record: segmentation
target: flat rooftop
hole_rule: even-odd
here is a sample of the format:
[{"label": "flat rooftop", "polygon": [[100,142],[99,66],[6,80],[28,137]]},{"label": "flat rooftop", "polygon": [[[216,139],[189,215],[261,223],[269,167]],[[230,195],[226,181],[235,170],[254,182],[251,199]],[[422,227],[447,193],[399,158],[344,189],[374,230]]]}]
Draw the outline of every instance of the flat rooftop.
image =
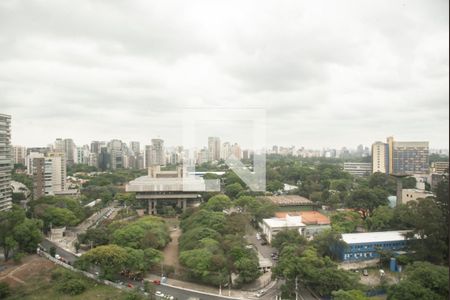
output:
[{"label": "flat rooftop", "polygon": [[290,216],[289,218],[279,218],[263,219],[263,222],[267,224],[270,228],[291,228],[304,227],[306,226],[302,221],[301,217]]},{"label": "flat rooftop", "polygon": [[392,231],[378,232],[360,233],[342,234],[342,240],[350,245],[353,244],[378,243],[381,242],[388,242],[401,241],[405,240],[405,234],[411,231],[405,230],[401,231]]},{"label": "flat rooftop", "polygon": [[202,192],[206,191],[205,181],[201,178],[156,178],[149,176],[143,176],[129,182],[126,186],[126,191],[129,192]]},{"label": "flat rooftop", "polygon": [[292,206],[305,205],[309,205],[314,204],[312,201],[304,197],[296,195],[283,195],[281,196],[266,196],[265,198],[269,200],[273,203],[280,206]]},{"label": "flat rooftop", "polygon": [[275,217],[280,218],[286,218],[287,215],[292,216],[301,216],[302,218],[302,222],[307,225],[330,225],[331,223],[330,219],[326,216],[316,211],[301,211],[299,212],[279,212],[275,213]]}]

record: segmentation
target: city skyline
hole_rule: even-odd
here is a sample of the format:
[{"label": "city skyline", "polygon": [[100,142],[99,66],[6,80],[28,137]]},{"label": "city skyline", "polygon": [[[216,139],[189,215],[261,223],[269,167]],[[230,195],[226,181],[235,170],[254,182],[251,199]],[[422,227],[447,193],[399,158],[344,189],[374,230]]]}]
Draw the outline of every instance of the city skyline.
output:
[{"label": "city skyline", "polygon": [[[261,1],[213,3],[203,1],[160,3],[132,1],[125,6],[117,3],[82,1],[70,9],[58,1],[7,2],[0,3],[0,57],[1,111],[12,116],[13,143],[20,145],[38,145],[59,137],[70,137],[82,145],[97,138],[146,141],[158,137],[164,138],[169,145],[181,145],[182,111],[187,108],[261,108],[267,111],[267,140],[269,145],[303,145],[308,148],[337,147],[369,143],[393,135],[405,140],[428,140],[432,148],[447,148],[449,134],[448,1],[374,1],[370,2],[350,1],[344,6],[337,2],[285,1],[281,2]],[[209,136],[220,136],[248,147],[246,130],[232,130],[226,134],[210,125],[202,127],[205,139]]]},{"label": "city skyline", "polygon": [[[153,141],[161,139],[163,141],[165,150],[184,146],[181,144],[167,144],[165,138],[159,136],[156,138],[150,138],[144,141],[139,141],[132,139],[123,139],[117,138],[105,139],[97,138],[84,143],[80,143],[70,137],[58,137],[51,141],[37,145],[28,145],[11,143],[12,146],[17,147],[33,148],[36,147],[53,147],[57,150],[58,146],[54,144],[58,142],[58,141],[67,139],[72,140],[76,147],[92,146],[92,143],[105,143],[104,148],[110,142],[115,140],[123,142],[131,149],[136,142],[140,148],[140,153],[145,152],[145,146],[151,146]],[[346,149],[352,151],[358,150],[359,147],[364,147],[364,150],[371,149],[372,145],[379,142],[384,143],[388,137],[379,140],[373,139],[368,144],[360,143],[349,145],[344,145],[336,147],[331,146],[317,147],[307,147],[303,145],[287,144],[268,144],[263,148],[269,152],[273,151],[273,147],[288,149],[289,148],[311,150],[319,150],[323,151],[328,150],[339,150]],[[209,143],[211,138],[215,139],[219,139],[220,145],[221,147],[227,144],[231,145],[236,144],[242,147],[242,150],[259,150],[262,148],[247,147],[235,141],[226,139],[220,136],[208,136],[205,140],[201,141],[195,147],[187,148],[186,149],[199,151],[205,149],[209,150]],[[440,148],[438,147],[434,147],[430,142],[430,152],[440,150],[448,151],[449,147]],[[413,141],[429,142],[427,140],[410,140]],[[399,140],[407,140],[401,138]]]}]

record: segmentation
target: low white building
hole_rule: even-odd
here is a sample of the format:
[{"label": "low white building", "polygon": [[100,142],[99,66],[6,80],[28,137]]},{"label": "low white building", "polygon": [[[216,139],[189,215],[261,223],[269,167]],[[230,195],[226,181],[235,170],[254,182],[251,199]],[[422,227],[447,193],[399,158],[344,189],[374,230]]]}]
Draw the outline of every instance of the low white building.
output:
[{"label": "low white building", "polygon": [[302,221],[302,216],[290,216],[288,215],[284,218],[278,218],[264,219],[260,225],[262,229],[263,234],[265,234],[267,240],[270,244],[275,235],[281,231],[286,230],[298,230],[302,234],[306,226]]},{"label": "low white building", "polygon": [[433,193],[428,191],[417,189],[403,189],[402,192],[402,203],[405,204],[410,201],[415,201],[418,199],[424,199],[428,197],[433,197],[434,195]]}]

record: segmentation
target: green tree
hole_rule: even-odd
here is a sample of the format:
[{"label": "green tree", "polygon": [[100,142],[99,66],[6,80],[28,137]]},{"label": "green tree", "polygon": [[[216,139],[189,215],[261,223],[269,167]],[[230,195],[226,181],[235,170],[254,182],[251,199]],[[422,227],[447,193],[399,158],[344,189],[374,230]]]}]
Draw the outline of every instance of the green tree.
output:
[{"label": "green tree", "polygon": [[33,253],[36,251],[37,245],[42,239],[41,228],[42,230],[42,222],[39,220],[26,218],[25,213],[20,207],[14,205],[12,210],[0,212],[0,247],[2,247],[5,260],[8,260],[13,252],[24,252]]},{"label": "green tree", "polygon": [[388,194],[382,189],[378,187],[373,189],[361,188],[353,191],[347,203],[348,207],[353,208],[361,212],[363,220],[371,216],[374,210],[379,206],[388,204],[387,198]]},{"label": "green tree", "polygon": [[277,180],[272,180],[274,181],[269,181],[267,184],[267,188],[266,186],[267,191],[269,191],[273,193],[284,189],[284,185],[281,181]]},{"label": "green tree", "polygon": [[358,286],[358,279],[354,273],[343,270],[337,268],[337,264],[333,263],[330,258],[326,257],[323,258],[319,256],[315,248],[309,247],[304,250],[294,245],[284,247],[281,253],[279,264],[275,267],[274,272],[279,277],[286,279],[287,289],[293,291],[296,278],[301,281],[306,285],[312,288],[318,293],[323,296],[331,295],[332,291],[343,290],[351,290]]},{"label": "green tree", "polygon": [[334,260],[338,260],[339,258],[337,255],[339,249],[343,249],[348,246],[342,239],[342,235],[338,232],[332,229],[323,231],[316,236],[312,242],[312,244],[317,250],[318,255],[322,257],[326,257],[327,256]]},{"label": "green tree", "polygon": [[439,297],[439,295],[428,289],[420,285],[418,285],[414,282],[405,280],[407,281],[402,281],[398,284],[391,287],[388,291],[388,300],[406,300],[415,299],[428,300],[449,299],[447,298]]},{"label": "green tree", "polygon": [[224,232],[225,228],[224,223],[225,225],[225,215],[221,212],[217,212],[203,209],[193,213],[190,217],[185,219],[181,221],[180,226],[184,232],[186,232],[197,227],[206,227],[214,230],[220,233]]},{"label": "green tree", "polygon": [[371,231],[382,231],[393,230],[394,214],[394,209],[391,208],[387,206],[378,206],[374,211],[371,217],[366,218],[366,227]]},{"label": "green tree", "polygon": [[117,223],[120,227],[117,229],[113,230],[114,222],[109,229],[112,230],[111,239],[112,243],[125,247],[137,249],[153,248],[160,249],[164,248],[170,242],[170,236],[168,227],[164,220],[160,218],[151,216],[147,216],[132,222],[126,223]]},{"label": "green tree", "polygon": [[230,197],[230,198],[235,199],[238,194],[244,190],[244,189],[240,183],[237,182],[226,186],[225,187],[225,194]]},{"label": "green tree", "polygon": [[272,242],[272,246],[280,251],[286,246],[290,244],[302,245],[306,245],[307,241],[304,237],[299,234],[298,230],[284,230],[277,233]]},{"label": "green tree", "polygon": [[273,217],[276,210],[276,206],[266,198],[260,198],[256,199],[255,197],[249,196],[240,196],[235,202],[235,206],[242,208],[244,212],[248,213],[251,215],[254,222],[256,224],[260,222],[265,218]]},{"label": "green tree", "polygon": [[397,185],[396,183],[396,179],[386,174],[378,172],[372,174],[369,178],[368,183],[368,187],[372,189],[375,188],[379,188],[383,190],[388,192],[388,194],[393,195],[397,194],[396,193],[396,189]]},{"label": "green tree", "polygon": [[413,226],[412,232],[408,234],[408,237],[412,238],[409,243],[417,260],[424,260],[440,264],[447,255],[448,250],[448,246],[447,242],[448,238],[448,227],[446,227],[444,213],[433,198],[427,198],[425,199],[420,199],[418,202],[414,201],[408,202],[408,206],[412,212],[412,220],[410,220]]},{"label": "green tree", "polygon": [[112,244],[113,245],[100,246],[89,251],[82,255],[78,261],[77,260],[77,265],[84,270],[86,270],[93,266],[98,266],[101,270],[101,276],[107,279],[114,279],[120,271],[124,269],[127,265],[128,261],[130,258],[126,249]]},{"label": "green tree", "polygon": [[239,278],[238,279],[239,283],[250,283],[257,279],[261,274],[259,270],[259,264],[257,258],[253,258],[244,257],[237,261],[236,260],[235,267],[239,274]]},{"label": "green tree", "polygon": [[31,219],[25,218],[23,222],[14,227],[13,232],[14,239],[17,243],[19,250],[29,253],[33,253],[35,252],[40,241],[42,240],[43,236],[41,231],[43,227],[43,224],[41,220]]},{"label": "green tree", "polygon": [[204,208],[208,210],[220,212],[231,207],[232,203],[230,199],[227,195],[223,195],[221,194],[211,197],[208,201],[204,206]]},{"label": "green tree", "polygon": [[78,239],[81,243],[85,244],[89,244],[92,243],[92,246],[95,247],[102,245],[106,245],[109,244],[111,237],[112,232],[111,231],[108,226],[101,226],[97,227],[88,229],[85,233],[81,234],[78,235]]},{"label": "green tree", "polygon": [[355,232],[358,226],[363,224],[360,216],[357,212],[351,211],[342,211],[344,212],[339,212],[335,213],[330,217],[332,225],[333,230],[340,233],[351,233]]},{"label": "green tree", "polygon": [[411,265],[407,266],[405,272],[407,276],[407,280],[414,282],[432,291],[446,299],[448,299],[449,293],[448,279],[449,277],[449,269],[444,266],[439,266],[426,262],[415,262]]}]

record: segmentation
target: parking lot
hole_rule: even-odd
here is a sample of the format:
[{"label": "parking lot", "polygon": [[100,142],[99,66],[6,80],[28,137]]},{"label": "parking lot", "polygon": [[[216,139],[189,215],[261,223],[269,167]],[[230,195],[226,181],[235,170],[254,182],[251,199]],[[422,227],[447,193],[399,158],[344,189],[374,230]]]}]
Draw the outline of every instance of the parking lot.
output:
[{"label": "parking lot", "polygon": [[264,245],[262,245],[263,240],[258,240],[256,236],[257,231],[252,228],[248,230],[246,237],[248,242],[256,247],[258,251],[264,258],[272,260],[272,262],[276,262],[272,259],[272,253],[278,252],[277,251],[277,250],[269,245],[270,244]]}]

